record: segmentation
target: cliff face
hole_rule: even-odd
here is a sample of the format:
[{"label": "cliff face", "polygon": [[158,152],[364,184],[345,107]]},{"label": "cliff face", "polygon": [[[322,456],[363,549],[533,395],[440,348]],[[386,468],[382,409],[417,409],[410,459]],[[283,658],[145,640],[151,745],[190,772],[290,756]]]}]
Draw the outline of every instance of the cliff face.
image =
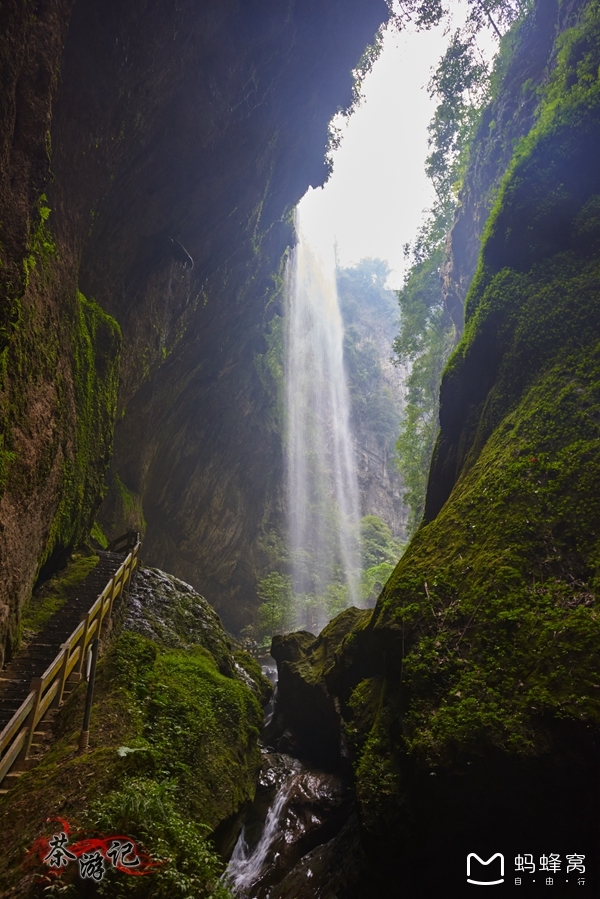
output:
[{"label": "cliff face", "polygon": [[322,182],[328,119],[350,99],[351,71],[387,11],[383,0],[340,2],[243,2],[122,3],[91,0],[35,5],[14,1],[2,5],[1,201],[0,276],[7,301],[2,310],[2,576],[0,647],[10,650],[17,637],[19,612],[42,565],[55,566],[88,532],[102,495],[114,424],[118,420],[111,494],[101,520],[117,532],[128,523],[146,528],[145,557],[194,582],[236,627],[243,624],[252,599],[248,580],[255,567],[253,543],[268,512],[280,465],[279,441],[269,429],[265,412],[272,400],[260,361],[271,311],[266,309],[278,286],[271,277],[292,234],[285,216],[310,184]]},{"label": "cliff face", "polygon": [[[331,765],[352,761],[370,866],[364,893],[403,888],[407,896],[427,897],[464,879],[464,859],[476,836],[484,858],[499,850],[512,859],[521,845],[577,842],[591,860],[597,826],[599,704],[598,609],[600,434],[599,194],[600,112],[600,6],[594,1],[571,11],[570,27],[545,46],[547,74],[533,125],[515,149],[484,229],[477,271],[467,297],[464,335],[446,369],[441,390],[441,429],[430,476],[426,518],[386,586],[370,619],[359,621],[329,649],[328,634],[294,647],[293,674],[303,680],[302,705],[306,717],[312,689],[315,710],[330,709],[326,732]],[[512,68],[527,73],[536,24],[549,7],[541,2],[515,38]],[[508,79],[499,88],[495,103],[508,109],[525,87]],[[279,708],[279,733],[294,739],[294,704]],[[495,151],[486,143],[504,138],[491,132],[475,150],[474,163]],[[287,665],[291,652],[278,644],[276,651]],[[306,752],[324,750],[316,733],[314,747],[305,742]]]},{"label": "cliff face", "polygon": [[51,226],[52,211],[43,192],[51,179],[49,129],[57,88],[59,64],[71,3],[44,4],[35,13],[29,4],[5,3],[0,13],[2,84],[0,107],[0,205],[3,213],[0,228],[0,356],[0,419],[2,423],[0,450],[0,665],[18,637],[19,612],[43,564],[55,565],[69,548],[89,534],[95,510],[102,497],[104,470],[109,458],[116,405],[120,335],[117,322],[79,292],[73,249],[58,243]]},{"label": "cliff face", "polygon": [[482,234],[501,180],[510,162],[517,142],[527,134],[534,124],[539,101],[539,91],[547,81],[553,66],[556,35],[577,17],[586,0],[573,0],[563,3],[550,0],[546,4],[535,3],[527,23],[511,38],[505,40],[498,67],[497,80],[501,78],[503,86],[485,111],[471,151],[469,168],[461,194],[461,200],[454,225],[448,237],[445,262],[442,271],[442,290],[446,308],[459,335],[463,332],[465,298],[477,266]]}]

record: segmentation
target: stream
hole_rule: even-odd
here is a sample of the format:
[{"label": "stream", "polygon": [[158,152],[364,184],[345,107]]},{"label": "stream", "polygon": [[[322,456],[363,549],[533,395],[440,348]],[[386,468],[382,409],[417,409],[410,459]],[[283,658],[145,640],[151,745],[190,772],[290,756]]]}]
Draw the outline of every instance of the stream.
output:
[{"label": "stream", "polygon": [[[352,788],[339,774],[317,769],[285,753],[262,748],[263,761],[254,802],[244,817],[243,824],[223,879],[238,899],[327,899],[338,896],[346,883],[350,884],[358,875],[362,858]],[[276,685],[276,669],[274,660],[262,660],[264,674]],[[273,701],[265,710],[265,723],[273,714]]]}]

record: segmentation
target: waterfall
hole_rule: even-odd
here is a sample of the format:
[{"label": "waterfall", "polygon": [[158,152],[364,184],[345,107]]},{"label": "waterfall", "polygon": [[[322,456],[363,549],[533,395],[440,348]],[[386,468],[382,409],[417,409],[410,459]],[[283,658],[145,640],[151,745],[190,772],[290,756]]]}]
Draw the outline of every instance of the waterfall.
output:
[{"label": "waterfall", "polygon": [[286,785],[280,790],[269,810],[262,834],[256,847],[251,851],[246,838],[246,826],[243,827],[223,879],[236,896],[244,896],[248,890],[254,886],[262,874],[273,842],[280,829],[280,818],[287,799],[289,791],[294,782],[291,778]]},{"label": "waterfall", "polygon": [[333,240],[324,248],[300,203],[295,221],[299,242],[293,251],[287,269],[288,320],[285,370],[287,414],[287,482],[293,589],[299,606],[297,624],[313,630],[322,628],[328,619],[325,597],[337,591],[338,606],[341,592],[344,605],[357,605],[360,568],[359,533],[359,495],[350,429],[349,400],[343,357],[343,325],[337,297]]}]

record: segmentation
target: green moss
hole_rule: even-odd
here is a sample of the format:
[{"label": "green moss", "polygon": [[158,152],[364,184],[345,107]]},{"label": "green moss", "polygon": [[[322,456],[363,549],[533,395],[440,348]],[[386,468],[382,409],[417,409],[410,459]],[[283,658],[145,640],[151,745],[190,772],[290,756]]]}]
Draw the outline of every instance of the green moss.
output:
[{"label": "green moss", "polygon": [[9,477],[12,463],[16,460],[16,452],[4,449],[4,442],[5,436],[0,433],[0,493],[2,493]]},{"label": "green moss", "polygon": [[104,472],[109,460],[112,447],[112,434],[116,416],[118,381],[118,350],[120,343],[120,330],[118,324],[93,301],[89,301],[79,292],[77,300],[71,346],[72,372],[76,413],[76,432],[74,453],[64,461],[61,501],[51,529],[47,545],[46,555],[50,554],[56,545],[71,546],[84,536],[81,531],[89,532],[90,519],[104,494]]},{"label": "green moss", "polygon": [[91,538],[93,538],[103,549],[107,549],[109,541],[108,540],[97,521],[94,521],[90,534]]},{"label": "green moss", "polygon": [[34,593],[24,610],[21,624],[24,639],[41,632],[48,621],[65,603],[75,595],[79,586],[98,563],[98,555],[78,553],[74,553],[65,569],[54,576]]},{"label": "green moss", "polygon": [[123,482],[116,471],[112,480],[121,506],[120,513],[121,520],[124,528],[132,528],[138,530],[144,535],[147,526],[143,511],[142,498],[136,493],[128,488]]},{"label": "green moss", "polygon": [[347,706],[346,734],[356,754],[361,749],[376,720],[380,708],[383,695],[383,680],[379,677],[371,677],[360,681],[351,694]]},{"label": "green moss", "polygon": [[260,765],[258,738],[263,713],[253,693],[238,679],[221,674],[212,655],[201,645],[182,650],[166,649],[139,635],[127,632],[120,635],[99,665],[90,731],[90,752],[80,757],[75,751],[85,698],[85,683],[80,686],[60,715],[59,738],[37,768],[28,773],[0,803],[0,818],[7,827],[0,872],[2,886],[11,884],[20,878],[18,866],[25,852],[41,832],[48,832],[47,817],[58,812],[87,835],[99,832],[125,833],[139,842],[162,866],[146,878],[107,878],[102,894],[110,896],[133,895],[148,896],[219,897],[228,895],[216,880],[223,867],[205,839],[217,824],[237,811],[238,807],[253,796],[256,773]]},{"label": "green moss", "polygon": [[393,748],[385,727],[381,721],[370,732],[355,770],[356,780],[356,793],[361,809],[364,826],[371,831],[385,830],[398,825],[399,809],[400,771],[394,760]]},{"label": "green moss", "polygon": [[[179,800],[188,813],[213,827],[253,793],[253,775],[260,762],[257,746],[262,711],[255,697],[240,681],[220,673],[211,654],[201,646],[186,650],[165,650],[154,652],[154,644],[136,635],[123,634],[115,650],[115,669],[126,673],[133,699],[145,724],[138,736],[147,751],[138,757],[137,767],[144,773],[168,779],[177,778],[180,790]],[[247,768],[240,771],[240,763]]]},{"label": "green moss", "polygon": [[[118,385],[120,330],[115,320],[81,294],[64,293],[57,267],[60,261],[49,224],[50,210],[43,195],[39,202],[37,222],[32,229],[26,257],[22,261],[24,275],[20,284],[9,284],[8,309],[1,332],[0,408],[3,424],[0,458],[0,491],[10,493],[19,504],[37,496],[59,467],[60,483],[54,488],[58,502],[39,561],[40,568],[51,557],[62,557],[88,535],[95,511],[102,498],[104,473],[111,451]],[[32,430],[35,436],[31,453],[18,452]]]},{"label": "green moss", "polygon": [[505,417],[434,522],[420,531],[406,562],[400,564],[385,593],[380,622],[390,615],[415,642],[404,661],[404,682],[413,697],[407,721],[407,744],[432,758],[450,751],[453,746],[471,747],[486,742],[520,752],[544,751],[546,738],[539,721],[548,716],[600,722],[600,690],[596,648],[600,635],[597,598],[600,528],[600,500],[594,487],[600,476],[600,344],[584,355],[565,356],[536,381],[515,409]]}]

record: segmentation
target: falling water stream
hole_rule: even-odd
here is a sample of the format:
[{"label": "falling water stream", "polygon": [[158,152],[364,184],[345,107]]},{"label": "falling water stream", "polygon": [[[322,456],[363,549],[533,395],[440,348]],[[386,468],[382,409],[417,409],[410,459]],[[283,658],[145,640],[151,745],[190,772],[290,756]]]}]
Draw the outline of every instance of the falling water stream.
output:
[{"label": "falling water stream", "polygon": [[[357,605],[360,562],[358,529],[359,499],[355,460],[350,431],[349,400],[343,356],[343,327],[337,295],[333,241],[327,246],[313,236],[299,204],[295,222],[299,241],[292,254],[287,274],[288,320],[285,369],[287,416],[287,481],[293,586],[296,596],[322,596],[332,584],[346,585],[348,605]],[[320,629],[326,622],[323,611],[313,600],[313,621],[301,622]]]},{"label": "falling water stream", "polygon": [[262,834],[256,846],[250,848],[247,838],[245,825],[237,842],[227,870],[227,881],[236,895],[241,896],[247,895],[249,890],[256,884],[264,870],[268,855],[271,850],[273,842],[281,827],[281,818],[292,782],[291,778],[278,792],[274,801],[269,809]]},{"label": "falling water stream", "polygon": [[[297,608],[297,623],[318,632],[327,622],[326,608],[315,600],[333,586],[346,591],[346,605],[357,605],[360,568],[358,483],[350,430],[349,401],[343,357],[343,326],[337,296],[333,242],[324,245],[304,219],[301,205],[296,212],[297,245],[292,252],[287,271],[287,323],[285,375],[287,415],[286,451],[289,524],[293,588],[299,607],[305,599],[305,609]],[[310,770],[291,757],[269,751],[266,755],[258,793],[271,786],[268,810],[258,822],[247,817],[223,879],[238,897],[267,899],[287,867],[293,867],[297,845],[305,845],[300,855],[330,836],[327,823],[335,809],[344,809],[343,786],[337,776]],[[312,877],[310,866],[302,876]]]}]

